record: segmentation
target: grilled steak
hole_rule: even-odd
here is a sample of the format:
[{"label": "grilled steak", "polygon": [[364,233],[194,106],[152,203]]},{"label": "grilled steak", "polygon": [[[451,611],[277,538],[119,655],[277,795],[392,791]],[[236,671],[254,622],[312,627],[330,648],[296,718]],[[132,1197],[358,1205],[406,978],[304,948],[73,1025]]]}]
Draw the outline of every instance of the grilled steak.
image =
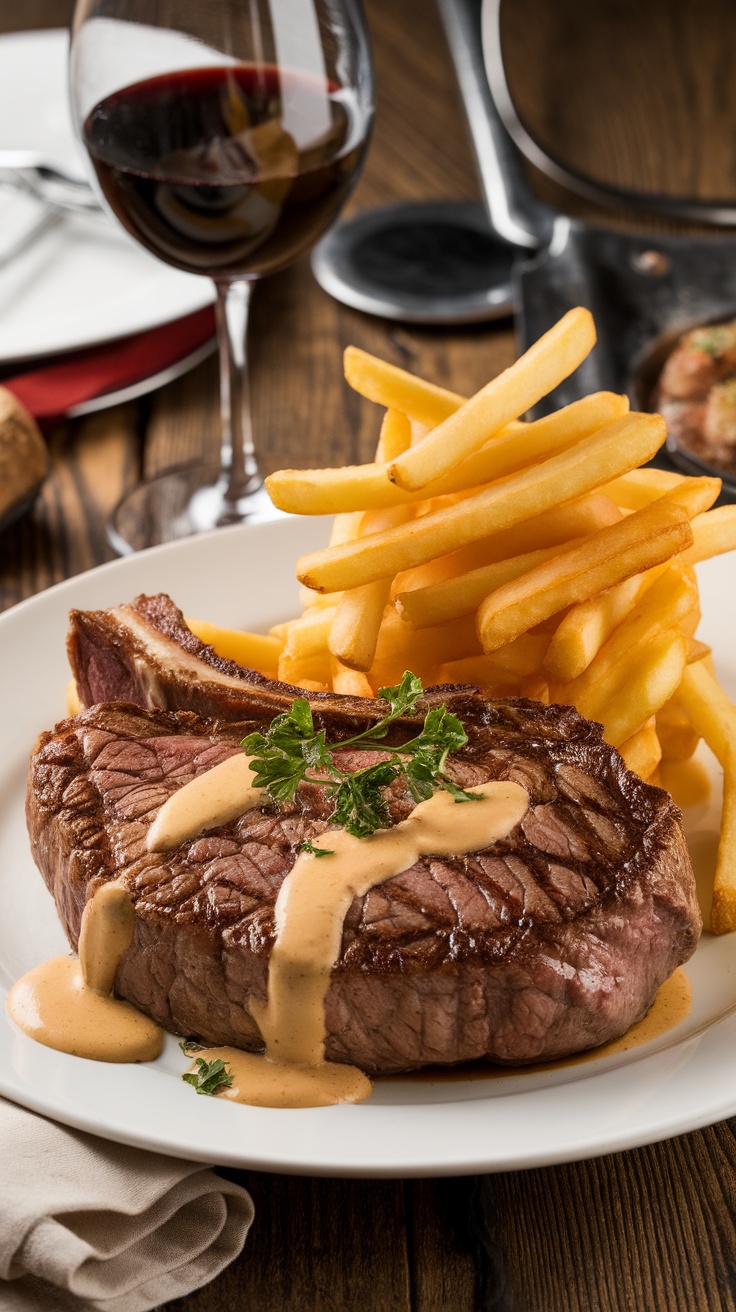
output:
[{"label": "grilled steak", "polygon": [[313,692],[268,679],[264,675],[223,658],[193,634],[180,611],[166,594],[137,597],[132,603],[101,611],[71,611],[67,650],[82,707],[110,700],[129,701],[149,709],[188,710],[199,714],[261,723],[290,708],[295,697],[306,697],[310,701],[318,727],[328,726],[321,714],[327,711],[332,738],[352,735],[385,713],[375,701]]},{"label": "grilled steak", "polygon": [[[559,1057],[616,1038],[647,1010],[659,985],[694,951],[701,926],[693,877],[677,809],[665,792],[642,783],[602,739],[600,728],[569,707],[546,707],[524,700],[488,702],[475,690],[460,690],[445,697],[464,723],[470,739],[448,766],[457,782],[468,787],[492,779],[512,779],[528,789],[532,806],[517,829],[490,849],[460,858],[425,859],[352,903],[326,1002],[327,1056],[377,1074],[482,1057],[513,1065]],[[212,1043],[258,1048],[261,1039],[247,1007],[250,996],[265,998],[276,896],[302,841],[328,829],[331,804],[319,785],[302,785],[294,803],[277,806],[269,800],[237,821],[166,854],[149,854],[144,840],[151,820],[170,793],[232,753],[249,724],[115,703],[95,706],[42,736],[32,758],[28,797],[28,820],[34,856],[54,897],[71,944],[76,946],[83,905],[99,881],[124,876],[135,901],[137,931],[117,974],[116,991],[170,1030]],[[396,780],[387,797],[394,820],[404,818],[414,805]],[[340,698],[328,696],[321,706],[325,725],[342,730]],[[341,768],[357,768],[375,759],[375,754],[345,749]],[[289,696],[266,682],[253,691],[258,715],[265,699]],[[88,677],[89,696],[101,696],[100,664]],[[359,719],[375,714],[375,708],[355,701],[349,712]],[[77,617],[77,642],[90,623]]]}]

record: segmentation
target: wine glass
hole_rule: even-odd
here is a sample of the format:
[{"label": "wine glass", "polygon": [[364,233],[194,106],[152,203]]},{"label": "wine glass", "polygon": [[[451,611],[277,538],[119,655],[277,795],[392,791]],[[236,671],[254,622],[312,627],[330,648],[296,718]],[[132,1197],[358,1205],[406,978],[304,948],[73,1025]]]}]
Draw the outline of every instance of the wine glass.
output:
[{"label": "wine glass", "polygon": [[114,547],[122,553],[210,528],[274,515],[257,466],[250,416],[246,343],[249,305],[255,281],[286,266],[309,249],[337,215],[357,177],[364,156],[373,115],[372,66],[360,0],[79,0],[73,21],[71,53],[72,108],[78,133],[91,161],[102,201],[135,240],[169,265],[214,279],[220,364],[221,424],[220,464],[177,469],[138,485],[118,504],[108,531]]}]

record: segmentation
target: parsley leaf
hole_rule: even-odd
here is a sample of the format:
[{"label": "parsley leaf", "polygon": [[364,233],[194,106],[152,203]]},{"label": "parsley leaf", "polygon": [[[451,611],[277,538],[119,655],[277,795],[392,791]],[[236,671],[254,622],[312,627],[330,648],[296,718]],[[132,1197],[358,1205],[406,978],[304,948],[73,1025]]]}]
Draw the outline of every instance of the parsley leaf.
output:
[{"label": "parsley leaf", "polygon": [[[480,800],[479,795],[459,788],[445,774],[446,759],[469,741],[461,721],[443,705],[429,708],[418,736],[402,745],[388,746],[383,742],[392,724],[400,717],[420,714],[417,705],[423,694],[422,680],[408,670],[398,684],[379,688],[379,697],[388,703],[389,712],[367,729],[331,747],[326,743],[325,730],[315,730],[311,708],[307,699],[297,698],[290,710],[276,717],[264,734],[259,732],[248,735],[241,745],[251,758],[255,786],[266,788],[275,801],[293,801],[301,782],[316,782],[334,795],[333,821],[354,836],[364,837],[392,823],[382,789],[401,777],[416,803],[429,799],[436,788],[447,790],[457,802]],[[388,753],[386,759],[352,773],[344,773],[334,761],[332,752],[356,746]],[[307,841],[299,848],[319,857],[329,853]],[[308,772],[319,770],[317,778]]]},{"label": "parsley leaf", "polygon": [[216,1094],[220,1088],[232,1087],[234,1076],[228,1071],[227,1064],[220,1058],[209,1062],[199,1057],[195,1061],[196,1070],[187,1072],[181,1076],[182,1080],[192,1085],[198,1094],[211,1096]]},{"label": "parsley leaf", "polygon": [[312,855],[318,858],[334,854],[334,850],[318,847],[317,848],[311,840],[305,840],[300,844],[299,851]]}]

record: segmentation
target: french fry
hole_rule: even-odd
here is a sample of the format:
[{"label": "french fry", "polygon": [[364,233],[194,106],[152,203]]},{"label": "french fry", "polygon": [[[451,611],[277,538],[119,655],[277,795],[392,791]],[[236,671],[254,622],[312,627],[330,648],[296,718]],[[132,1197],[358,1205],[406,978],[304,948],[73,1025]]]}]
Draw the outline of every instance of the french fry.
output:
[{"label": "french fry", "polygon": [[513,424],[494,436],[486,445],[455,466],[425,489],[415,492],[404,491],[388,480],[386,457],[378,450],[377,463],[324,470],[280,470],[266,478],[266,486],[275,505],[284,511],[305,514],[323,514],[421,503],[425,498],[449,495],[482,485],[533,464],[571,446],[628,411],[628,399],[611,393],[601,392],[586,396],[549,416],[524,424]]},{"label": "french fry", "polygon": [[[373,664],[379,631],[391,590],[392,578],[382,578],[356,588],[344,591],[329,634],[329,648],[332,655],[342,664],[354,670],[367,672]],[[367,533],[408,521],[414,516],[412,507],[398,507],[392,510],[367,512],[363,521]]]},{"label": "french fry", "polygon": [[663,762],[674,764],[681,763],[689,759],[695,751],[700,740],[700,735],[690,722],[682,708],[677,705],[676,698],[665,703],[656,714],[657,732],[661,747]]},{"label": "french fry", "polygon": [[511,476],[455,506],[361,540],[302,556],[297,565],[298,580],[317,591],[336,591],[395,574],[538,515],[565,500],[570,502],[656,454],[667,431],[660,415],[630,414],[603,427],[587,440],[531,468]]},{"label": "french fry", "polygon": [[545,660],[545,670],[553,684],[568,684],[580,676],[588,667],[609,636],[631,611],[641,591],[641,576],[634,576],[572,607],[561,621],[550,643]]},{"label": "french fry", "polygon": [[82,710],[75,679],[71,678],[67,683],[65,691],[65,695],[66,715],[70,718],[78,714]]},{"label": "french fry", "polygon": [[606,485],[603,490],[618,506],[632,510],[640,509],[687,481],[687,476],[672,472],[649,467],[630,471]]},{"label": "french fry", "polygon": [[526,633],[513,642],[493,653],[467,657],[442,663],[438,671],[441,682],[471,682],[483,684],[505,677],[510,683],[518,685],[521,679],[538,674],[547,644],[546,636]]},{"label": "french fry", "polygon": [[683,710],[694,729],[702,736],[725,770],[732,744],[736,744],[736,706],[721,687],[714,675],[702,661],[687,666],[675,695],[675,705]]},{"label": "french fry", "polygon": [[620,753],[628,768],[645,780],[650,780],[662,758],[662,751],[656,728],[655,718],[651,717],[637,732],[620,745]]},{"label": "french fry", "polygon": [[[375,655],[378,636],[393,581],[387,578],[377,580],[357,588],[343,592],[329,635],[329,648],[332,656],[342,665],[363,673],[371,669]],[[411,426],[406,416],[390,408],[384,417],[377,455],[392,459],[411,443]],[[386,510],[368,511],[363,516],[360,527],[360,535],[369,534],[407,522],[415,516],[413,506],[403,506]]]},{"label": "french fry", "polygon": [[329,660],[329,653],[307,656],[292,656],[283,652],[279,660],[278,677],[280,681],[310,690],[322,690],[329,689],[331,685],[331,670]]},{"label": "french fry", "polygon": [[702,661],[687,667],[677,692],[677,704],[683,707],[691,723],[705,740],[724,769],[723,808],[711,914],[711,929],[718,934],[736,930],[736,707]]},{"label": "french fry", "polygon": [[637,649],[650,642],[662,633],[676,628],[697,603],[697,585],[692,571],[673,562],[642,594],[627,618],[615,630],[583,673],[562,690],[563,700],[571,702],[595,719],[606,696],[605,690],[614,684],[621,670],[625,670]]},{"label": "french fry", "polygon": [[490,435],[497,432],[532,406],[574,371],[593,347],[596,337],[592,316],[585,308],[577,307],[566,314],[512,365],[436,427],[423,442],[402,454],[390,465],[389,476],[392,482],[409,491],[424,488],[480,447]]},{"label": "french fry", "polygon": [[301,617],[289,624],[282,652],[279,659],[305,659],[317,656],[322,657],[328,662],[328,642],[330,630],[337,611],[337,607],[312,608]]},{"label": "french fry", "polygon": [[[671,696],[678,687],[682,678],[686,660],[686,640],[678,633],[670,632],[661,635],[643,648],[638,649],[623,675],[620,684],[611,691],[607,701],[595,718],[602,722],[606,741],[619,747],[641,729],[644,725]],[[588,715],[586,709],[578,707],[584,715]]]},{"label": "french fry", "polygon": [[687,644],[687,665],[703,660],[711,655],[712,648],[707,644],[690,635],[685,635]]},{"label": "french fry", "polygon": [[478,612],[478,628],[484,650],[492,651],[567,606],[579,602],[669,558],[691,543],[692,535],[687,515],[680,507],[661,500],[594,535],[584,542],[498,589],[483,601]]},{"label": "french fry", "polygon": [[353,346],[348,346],[344,353],[344,372],[346,380],[352,388],[367,399],[402,412],[414,420],[431,427],[438,425],[462,406],[467,398],[424,380]]},{"label": "french fry", "polygon": [[719,507],[697,516],[692,522],[694,540],[693,545],[682,556],[688,564],[694,564],[736,548],[736,504]]},{"label": "french fry", "polygon": [[[568,544],[560,544],[553,547],[544,548],[483,566],[430,586],[398,593],[396,597],[397,606],[403,618],[417,629],[473,613],[488,594],[567,550]],[[584,539],[575,539],[577,544]]]},{"label": "french fry", "polygon": [[187,618],[186,623],[191,630],[201,641],[214,648],[217,654],[246,668],[251,668],[275,677],[283,644],[277,637],[223,628],[202,620]]},{"label": "french fry", "polygon": [[681,483],[663,494],[660,500],[681,506],[686,512],[691,520],[702,513],[707,512],[720,494],[722,482],[719,478],[703,477],[689,477],[683,479]]},{"label": "french fry", "polygon": [[332,680],[332,688],[334,692],[344,695],[368,698],[372,698],[374,694],[370,683],[365,674],[345,667],[333,658],[331,664]]},{"label": "french fry", "polygon": [[383,419],[375,459],[375,464],[381,464],[392,460],[411,445],[412,437],[412,429],[409,417],[400,410],[390,407],[386,412]]},{"label": "french fry", "polygon": [[470,571],[526,552],[564,544],[621,520],[621,515],[609,498],[597,493],[590,493],[576,501],[551,509],[520,524],[402,573],[396,577],[394,593],[433,586],[449,579],[457,579]]}]

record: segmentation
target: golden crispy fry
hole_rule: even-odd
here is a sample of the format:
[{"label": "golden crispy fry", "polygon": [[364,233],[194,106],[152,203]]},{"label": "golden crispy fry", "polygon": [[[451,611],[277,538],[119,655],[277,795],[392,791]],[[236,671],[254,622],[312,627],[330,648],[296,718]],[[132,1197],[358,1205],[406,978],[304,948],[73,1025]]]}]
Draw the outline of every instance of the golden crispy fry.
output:
[{"label": "golden crispy fry", "polygon": [[300,587],[299,592],[299,599],[303,610],[307,610],[315,606],[336,606],[341,599],[342,593],[328,593],[322,594],[305,587]]},{"label": "golden crispy fry", "polygon": [[723,809],[711,917],[711,928],[716,934],[736,930],[736,706],[720,686],[704,661],[686,667],[677,694],[677,704],[683,707],[691,723],[709,745],[724,769]]},{"label": "golden crispy fry", "polygon": [[568,684],[583,673],[609,636],[631,611],[640,593],[642,576],[634,576],[571,608],[560,623],[550,643],[545,661],[545,669],[553,683]]},{"label": "golden crispy fry", "polygon": [[397,683],[407,668],[419,675],[425,685],[436,681],[436,668],[448,659],[480,654],[480,646],[475,629],[474,618],[470,617],[416,633],[404,623],[393,609],[388,608],[379,635],[375,660],[368,675],[373,686]]},{"label": "golden crispy fry", "polygon": [[72,677],[66,685],[65,695],[66,713],[68,717],[72,717],[80,713],[81,709],[81,705],[78,694],[76,682]]},{"label": "golden crispy fry", "polygon": [[597,493],[590,493],[578,500],[552,509],[499,533],[495,533],[465,547],[398,575],[394,587],[395,593],[433,586],[449,579],[456,579],[473,570],[526,552],[564,544],[621,520],[621,514],[609,498]]},{"label": "golden crispy fry", "polygon": [[685,635],[687,642],[687,663],[692,664],[710,656],[712,650],[709,645],[689,635]]},{"label": "golden crispy fry", "polygon": [[[662,634],[644,648],[638,648],[623,677],[596,718],[603,722],[605,740],[616,746],[620,746],[634,735],[660,708],[672,695],[679,685],[686,663],[686,640],[676,632]],[[588,713],[582,708],[578,707],[584,715]]]},{"label": "golden crispy fry", "polygon": [[370,537],[303,556],[297,564],[298,580],[319,591],[334,591],[390,576],[529,519],[559,504],[561,496],[570,502],[627,469],[652,457],[665,438],[665,424],[660,416],[632,414],[608,424],[584,442],[533,467],[516,474],[453,507]]},{"label": "golden crispy fry", "polygon": [[376,465],[392,460],[411,445],[412,437],[411,423],[408,416],[395,408],[389,407],[386,412],[383,419],[375,459]]},{"label": "golden crispy fry", "polygon": [[683,710],[674,699],[664,704],[657,713],[656,720],[657,732],[661,746],[663,761],[673,764],[684,762],[692,756],[696,749],[700,740],[700,735],[690,722]]},{"label": "golden crispy fry", "polygon": [[391,580],[381,579],[344,592],[329,633],[329,651],[343,665],[355,671],[369,671],[373,663],[379,631],[389,597]]},{"label": "golden crispy fry", "polygon": [[620,752],[628,768],[645,780],[650,780],[662,759],[662,751],[656,728],[655,718],[651,717],[634,735],[621,744]]},{"label": "golden crispy fry", "polygon": [[736,707],[703,660],[685,667],[681,683],[676,690],[675,705],[683,710],[693,727],[704,739],[725,769],[732,744],[736,745]]},{"label": "golden crispy fry", "polygon": [[603,489],[617,505],[632,510],[640,509],[687,481],[688,477],[677,473],[647,467],[633,470],[612,481]]},{"label": "golden crispy fry", "polygon": [[439,673],[443,682],[473,682],[481,684],[491,683],[504,675],[517,685],[520,680],[534,675],[538,676],[547,643],[545,635],[527,633],[494,653],[467,657],[462,659],[447,661],[441,666]]},{"label": "golden crispy fry", "polygon": [[278,669],[278,663],[283,644],[278,637],[233,630],[220,627],[203,620],[187,618],[186,623],[195,635],[203,642],[213,647],[217,654],[244,667],[254,669],[274,677]]},{"label": "golden crispy fry", "polygon": [[[358,671],[368,671],[373,664],[379,631],[391,589],[392,579],[380,579],[355,589],[343,592],[329,635],[329,646],[332,656],[342,665]],[[407,448],[412,438],[411,426],[406,416],[390,408],[384,417],[377,452],[377,458],[381,455],[391,458]],[[413,507],[405,506],[364,512],[360,526],[360,534],[365,535],[408,522],[415,516]]]},{"label": "golden crispy fry", "polygon": [[524,677],[520,682],[519,695],[540,702],[548,706],[551,701],[551,692],[549,684],[541,672]]},{"label": "golden crispy fry", "polygon": [[353,346],[348,346],[344,353],[344,374],[349,385],[362,396],[387,407],[397,409],[418,422],[433,427],[440,423],[462,406],[466,398],[428,382]]},{"label": "golden crispy fry", "polygon": [[378,463],[324,470],[280,470],[266,478],[266,486],[275,505],[285,511],[306,514],[323,514],[407,504],[419,504],[426,498],[449,495],[482,485],[535,463],[560,450],[566,449],[629,411],[627,398],[602,391],[583,398],[547,417],[525,424],[513,424],[494,436],[487,444],[421,491],[407,492],[388,481],[386,462],[379,445]]},{"label": "golden crispy fry", "polygon": [[584,542],[498,589],[484,600],[478,611],[478,627],[484,650],[492,651],[567,606],[579,602],[669,558],[690,544],[692,536],[688,517],[680,507],[660,501],[597,533]]},{"label": "golden crispy fry", "polygon": [[570,311],[511,366],[435,428],[424,441],[397,458],[389,467],[389,478],[399,486],[411,491],[424,488],[480,447],[487,439],[532,406],[577,368],[590,351],[596,340],[594,323],[589,311],[579,307]]},{"label": "golden crispy fry", "polygon": [[683,479],[679,485],[664,493],[661,499],[670,503],[680,505],[686,512],[691,520],[701,514],[708,511],[720,494],[722,483],[719,478],[703,477],[688,477]]},{"label": "golden crispy fry", "polygon": [[711,930],[718,935],[736,930],[736,760],[732,746],[724,766],[723,803],[716,869],[714,881],[711,917]]},{"label": "golden crispy fry", "polygon": [[682,556],[688,564],[694,564],[736,548],[736,505],[726,505],[696,516],[692,522],[694,540],[693,546]]},{"label": "golden crispy fry", "polygon": [[307,656],[292,656],[284,652],[279,659],[278,679],[286,683],[312,690],[330,689],[331,684],[331,671],[328,652]]},{"label": "golden crispy fry", "polygon": [[329,666],[328,640],[331,627],[337,611],[337,607],[310,608],[303,616],[289,624],[280,661],[284,659],[308,659],[318,655]]},{"label": "golden crispy fry", "polygon": [[[332,655],[342,664],[354,670],[368,672],[373,664],[379,631],[391,590],[392,578],[382,578],[354,589],[344,591],[329,634],[329,648]],[[414,517],[413,507],[398,507],[390,510],[365,512],[361,528],[364,533],[376,532],[408,521]]]},{"label": "golden crispy fry", "polygon": [[672,563],[642,594],[629,615],[614,631],[584,672],[562,690],[562,700],[573,703],[592,718],[596,718],[607,695],[606,690],[612,686],[628,666],[635,652],[663,632],[677,628],[682,620],[697,603],[697,585],[691,570]]},{"label": "golden crispy fry", "polygon": [[356,540],[360,535],[363,516],[363,512],[336,513],[332,526],[330,538],[330,547],[336,547]]},{"label": "golden crispy fry", "polygon": [[345,667],[333,658],[331,663],[332,677],[332,690],[339,694],[359,697],[372,698],[374,694],[370,683],[365,674]]},{"label": "golden crispy fry", "polygon": [[[398,593],[396,599],[402,617],[417,629],[473,613],[487,595],[503,585],[517,578],[567,550],[567,543],[537,550],[477,568],[434,585]],[[576,539],[577,544],[584,539]]]}]

